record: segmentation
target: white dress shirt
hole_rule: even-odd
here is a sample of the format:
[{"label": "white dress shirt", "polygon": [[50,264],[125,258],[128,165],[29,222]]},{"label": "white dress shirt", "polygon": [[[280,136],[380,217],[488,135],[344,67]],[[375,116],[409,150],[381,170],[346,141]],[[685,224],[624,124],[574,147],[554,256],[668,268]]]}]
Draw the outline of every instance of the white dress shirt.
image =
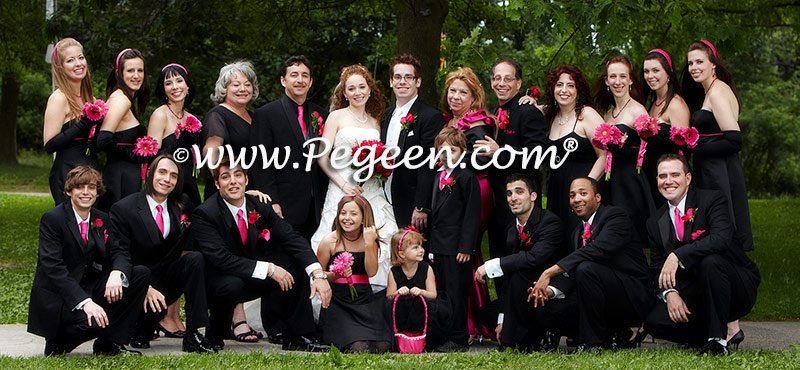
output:
[{"label": "white dress shirt", "polygon": [[[385,144],[387,148],[395,147],[398,145],[400,136],[402,130],[400,122],[401,119],[408,114],[408,112],[418,97],[417,95],[405,104],[401,106],[397,103],[387,129],[386,142]],[[387,180],[384,186],[384,191],[388,202],[392,204],[391,186],[394,174],[394,170]]]},{"label": "white dress shirt", "polygon": [[[677,206],[673,206],[672,204],[668,203],[669,209],[668,214],[673,225],[675,224],[675,217],[674,213],[676,208],[680,211],[681,215],[685,215],[685,203],[687,198],[688,192],[681,200]],[[670,292],[679,292],[675,288],[671,289],[668,289],[661,293],[661,299],[666,303],[666,295]],[[679,268],[685,269],[684,265],[679,260]],[[673,226],[673,229],[675,229],[675,235],[678,239],[677,229]],[[686,231],[684,229],[684,234]]]}]

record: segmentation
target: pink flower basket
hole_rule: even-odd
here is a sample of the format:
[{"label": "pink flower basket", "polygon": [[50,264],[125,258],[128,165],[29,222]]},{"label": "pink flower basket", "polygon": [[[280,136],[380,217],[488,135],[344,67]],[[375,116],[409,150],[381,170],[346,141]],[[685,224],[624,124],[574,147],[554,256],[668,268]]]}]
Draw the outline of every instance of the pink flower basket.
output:
[{"label": "pink flower basket", "polygon": [[394,335],[397,340],[397,345],[400,353],[411,354],[415,354],[422,353],[426,345],[426,335],[428,323],[428,310],[426,301],[420,294],[419,298],[422,300],[425,311],[425,324],[422,333],[416,332],[398,332],[396,325],[396,308],[397,302],[401,295],[397,295],[394,300],[393,305],[392,317],[393,321]]}]

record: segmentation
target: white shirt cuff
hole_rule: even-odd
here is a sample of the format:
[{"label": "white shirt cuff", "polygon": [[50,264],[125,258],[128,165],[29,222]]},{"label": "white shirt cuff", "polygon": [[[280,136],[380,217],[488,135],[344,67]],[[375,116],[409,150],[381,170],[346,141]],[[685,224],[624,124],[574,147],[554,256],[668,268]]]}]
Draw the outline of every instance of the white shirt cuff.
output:
[{"label": "white shirt cuff", "polygon": [[661,295],[661,299],[665,302],[666,302],[666,295],[670,292],[674,292],[678,293],[679,292],[675,289],[667,289],[669,290],[665,290]]},{"label": "white shirt cuff", "polygon": [[86,298],[73,308],[73,311],[80,310],[82,310],[85,305],[86,304],[91,301],[91,298]]},{"label": "white shirt cuff", "polygon": [[322,270],[322,268],[319,262],[314,262],[306,267],[305,270],[308,276],[309,276],[316,270]]},{"label": "white shirt cuff", "polygon": [[269,263],[265,261],[256,261],[256,266],[253,272],[252,277],[256,279],[265,280],[268,274],[269,268]]},{"label": "white shirt cuff", "polygon": [[499,258],[495,258],[490,260],[485,263],[485,269],[486,273],[489,278],[495,278],[500,277],[504,275],[500,262]]},{"label": "white shirt cuff", "polygon": [[498,316],[497,321],[497,325],[499,325],[503,324],[504,318],[504,313],[499,313]]},{"label": "white shirt cuff", "polygon": [[553,295],[552,299],[563,299],[566,297],[565,296],[564,292],[553,286],[548,285],[548,288],[552,290],[554,293],[554,297]]},{"label": "white shirt cuff", "polygon": [[686,269],[684,265],[683,266],[682,262],[679,261],[679,267],[685,270]]}]

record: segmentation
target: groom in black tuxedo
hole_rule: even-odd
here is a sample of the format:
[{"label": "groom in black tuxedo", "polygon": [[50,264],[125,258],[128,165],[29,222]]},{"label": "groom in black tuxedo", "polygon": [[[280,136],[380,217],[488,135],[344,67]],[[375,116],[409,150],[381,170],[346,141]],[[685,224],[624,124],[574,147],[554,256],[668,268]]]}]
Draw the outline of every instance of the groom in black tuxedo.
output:
[{"label": "groom in black tuxedo", "polygon": [[651,252],[651,266],[652,274],[657,283],[658,298],[664,303],[655,306],[645,321],[645,330],[655,337],[702,347],[700,352],[718,355],[727,353],[727,323],[736,320],[750,312],[755,303],[760,274],[754,262],[747,257],[741,246],[732,244],[732,236],[735,228],[729,216],[727,202],[720,192],[690,188],[691,176],[688,163],[684,157],[676,154],[665,154],[658,160],[658,189],[667,201],[647,223]]},{"label": "groom in black tuxedo", "polygon": [[291,57],[283,63],[280,80],[285,89],[285,95],[280,99],[264,105],[255,111],[251,131],[251,145],[263,145],[270,157],[275,149],[282,151],[278,158],[284,159],[283,147],[289,147],[288,163],[281,169],[274,168],[274,164],[264,169],[260,156],[251,168],[251,176],[254,188],[269,195],[272,199],[272,207],[275,213],[286,221],[306,239],[310,239],[318,225],[326,190],[327,179],[319,167],[316,160],[312,161],[310,171],[305,171],[306,159],[303,154],[305,140],[321,137],[324,124],[329,112],[322,107],[307,100],[307,95],[313,81],[311,74],[311,65],[308,59],[303,55]]},{"label": "groom in black tuxedo", "polygon": [[570,279],[574,281],[574,291],[565,291],[566,298],[577,295],[578,319],[564,320],[559,331],[569,332],[574,329],[573,322],[578,321],[578,343],[587,349],[612,348],[629,345],[628,340],[631,336],[630,327],[640,326],[651,307],[652,298],[648,292],[649,282],[647,263],[643,250],[644,245],[631,230],[631,220],[622,209],[601,204],[601,196],[598,191],[599,183],[591,178],[577,178],[571,183],[570,196],[572,210],[583,222],[572,232],[569,247],[572,252],[542,273],[531,292],[529,299],[534,299],[536,304],[550,305],[547,301],[554,293],[548,290],[552,277],[568,274]]},{"label": "groom in black tuxedo", "polygon": [[[210,342],[218,348],[223,348],[223,340],[229,331],[234,307],[239,303],[262,297],[261,312],[263,321],[271,313],[281,316],[273,319],[283,324],[283,350],[301,349],[313,351],[326,350],[327,346],[321,345],[309,337],[316,331],[309,299],[317,293],[321,295],[322,307],[327,307],[330,301],[331,290],[326,277],[308,241],[275,213],[272,208],[245,194],[248,177],[246,171],[239,166],[231,168],[227,160],[223,159],[221,163],[212,173],[219,191],[194,210],[192,227],[196,243],[205,258],[208,268],[207,286],[211,316],[209,329],[206,334]],[[280,310],[271,310],[271,298],[279,302]],[[309,276],[312,280],[311,290],[309,295]]]},{"label": "groom in black tuxedo", "polygon": [[205,266],[202,254],[196,250],[182,253],[190,242],[188,233],[189,219],[193,207],[188,196],[182,194],[183,174],[179,165],[169,154],[162,154],[155,158],[148,168],[145,179],[145,191],[132,194],[115,203],[111,208],[111,235],[135,266],[145,266],[150,272],[151,278],[143,307],[144,311],[137,323],[131,343],[134,348],[148,348],[157,324],[166,314],[168,305],[174,303],[183,293],[186,297],[186,319],[187,330],[183,339],[183,352],[214,352],[212,347],[197,329],[208,326],[208,313],[206,297]]},{"label": "groom in black tuxedo", "polygon": [[[422,83],[420,62],[413,55],[405,54],[394,57],[391,67],[390,83],[396,98],[396,104],[388,108],[381,123],[381,139],[388,147],[397,146],[400,150],[398,158],[402,158],[405,153],[413,147],[418,147],[426,154],[434,145],[434,139],[445,123],[441,112],[419,99],[418,90]],[[419,230],[427,229],[431,204],[430,186],[436,171],[426,166],[414,169],[402,166],[393,170],[384,187],[387,199],[393,208],[396,222],[400,228],[412,225]]]},{"label": "groom in black tuxedo", "polygon": [[149,271],[143,267],[132,267],[130,262],[108,238],[108,216],[103,212],[92,208],[95,202],[104,191],[101,175],[93,168],[79,165],[68,173],[65,184],[65,192],[68,200],[48,211],[41,217],[37,267],[30,295],[28,331],[46,339],[44,352],[46,356],[67,354],[83,342],[96,338],[93,348],[94,354],[113,355],[123,352],[142,353],[125,349],[140,311],[149,279]]}]

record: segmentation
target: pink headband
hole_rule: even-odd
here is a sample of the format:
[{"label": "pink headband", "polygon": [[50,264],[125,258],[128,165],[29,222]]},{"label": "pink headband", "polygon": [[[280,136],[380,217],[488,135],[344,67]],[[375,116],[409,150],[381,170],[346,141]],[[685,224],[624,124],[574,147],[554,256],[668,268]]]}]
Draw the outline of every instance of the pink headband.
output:
[{"label": "pink headband", "polygon": [[182,65],[175,63],[170,63],[163,67],[161,71],[163,72],[165,70],[169,67],[173,66],[178,67],[185,72],[185,73],[188,77],[188,72]]},{"label": "pink headband", "polygon": [[699,40],[706,45],[710,48],[712,52],[715,57],[718,57],[715,47],[708,41],[706,40]]},{"label": "pink headband", "polygon": [[398,247],[398,251],[402,251],[402,247],[403,241],[405,237],[410,231],[419,232],[416,228],[412,226],[408,226],[402,235],[399,241]]},{"label": "pink headband", "polygon": [[347,194],[342,197],[353,197],[357,198],[361,200],[363,205],[366,207],[366,202],[364,198],[357,194]]},{"label": "pink headband", "polygon": [[53,58],[52,58],[54,62],[57,62],[57,52],[56,52],[58,44],[59,44],[61,40],[58,40],[54,46],[53,51]]},{"label": "pink headband", "polygon": [[649,51],[648,54],[653,53],[657,53],[662,55],[667,60],[669,65],[671,69],[673,69],[673,65],[671,59],[668,54],[668,53],[661,49],[653,49]]},{"label": "pink headband", "polygon": [[127,49],[124,49],[117,55],[115,65],[115,67],[117,70],[119,66],[119,62],[122,55],[127,51],[133,50],[129,48],[125,48]]}]

